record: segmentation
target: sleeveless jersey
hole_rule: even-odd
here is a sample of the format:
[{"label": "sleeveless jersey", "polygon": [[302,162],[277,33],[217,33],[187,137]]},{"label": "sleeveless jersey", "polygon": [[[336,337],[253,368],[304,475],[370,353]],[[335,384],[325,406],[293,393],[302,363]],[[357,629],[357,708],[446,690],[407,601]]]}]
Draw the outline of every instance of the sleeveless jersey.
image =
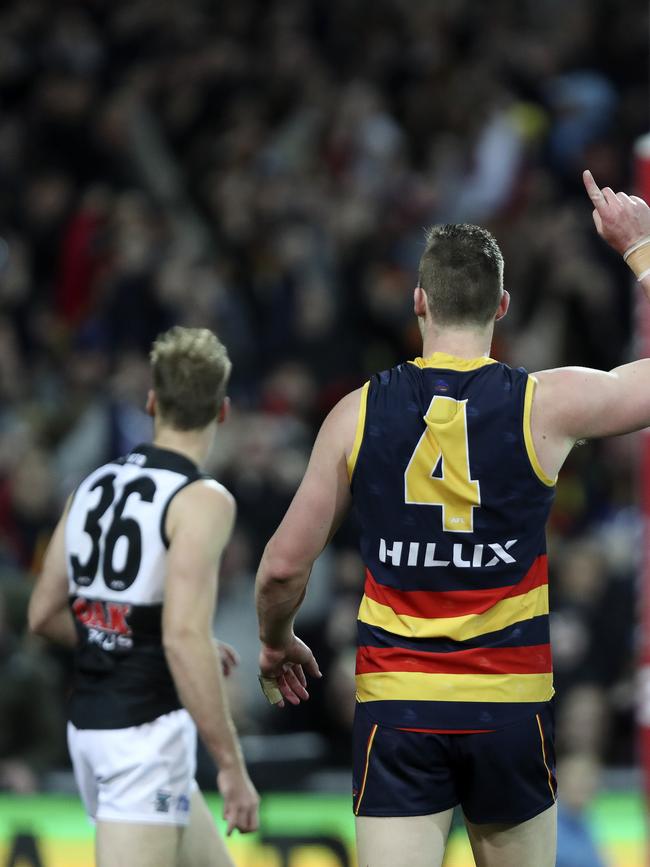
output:
[{"label": "sleeveless jersey", "polygon": [[438,353],[425,360],[420,358],[374,376],[363,390],[356,438],[348,464],[353,502],[359,519],[361,553],[366,569],[365,591],[358,614],[357,697],[376,722],[389,727],[442,732],[492,731],[538,711],[553,695],[549,621],[545,527],[554,495],[554,480],[546,477],[536,457],[530,431],[530,416],[535,380],[525,372],[487,358],[466,360]]},{"label": "sleeveless jersey", "polygon": [[130,454],[95,470],[81,482],[73,497],[66,523],[65,538],[69,583],[69,600],[79,637],[75,655],[75,681],[69,709],[70,720],[77,728],[104,729],[140,725],[181,707],[162,646],[161,623],[168,540],[165,535],[165,521],[170,501],[183,487],[203,477],[194,463],[179,453],[141,444]]}]

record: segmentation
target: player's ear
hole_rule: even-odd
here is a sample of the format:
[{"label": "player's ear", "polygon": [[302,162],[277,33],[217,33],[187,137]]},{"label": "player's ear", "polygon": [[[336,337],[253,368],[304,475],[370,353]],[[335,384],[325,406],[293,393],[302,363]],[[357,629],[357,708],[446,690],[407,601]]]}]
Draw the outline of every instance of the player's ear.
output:
[{"label": "player's ear", "polygon": [[217,417],[217,423],[220,424],[224,423],[230,416],[231,406],[230,398],[226,396],[223,401]]},{"label": "player's ear", "polygon": [[495,316],[495,321],[498,321],[504,317],[507,313],[509,308],[510,300],[510,296],[508,291],[504,289]]},{"label": "player's ear", "polygon": [[425,317],[427,310],[427,305],[426,294],[423,288],[418,285],[414,291],[414,312],[417,317]]},{"label": "player's ear", "polygon": [[148,392],[146,401],[145,410],[149,416],[154,417],[156,411],[157,405],[155,391],[151,388]]}]

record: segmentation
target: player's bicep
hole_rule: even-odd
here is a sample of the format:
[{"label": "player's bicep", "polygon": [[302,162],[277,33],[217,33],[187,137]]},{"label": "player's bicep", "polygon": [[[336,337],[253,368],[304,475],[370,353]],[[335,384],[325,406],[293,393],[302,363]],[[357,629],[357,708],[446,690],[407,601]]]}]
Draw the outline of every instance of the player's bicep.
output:
[{"label": "player's bicep", "polygon": [[210,631],[215,607],[218,568],[223,550],[230,536],[234,519],[234,504],[231,498],[197,485],[193,491],[189,489],[177,495],[170,508],[171,525],[169,534],[170,542],[167,557],[163,612],[163,639],[168,640],[194,631],[203,632]]},{"label": "player's bicep", "polygon": [[298,571],[310,567],[337,529],[350,505],[350,491],[346,457],[343,445],[346,423],[342,413],[333,412],[326,420],[316,440],[305,476],[281,524],[267,547],[266,556],[280,565],[279,571]]},{"label": "player's bicep", "polygon": [[552,431],[573,440],[595,438],[628,433],[650,425],[650,390],[646,387],[650,373],[650,359],[644,359],[614,369],[608,372],[578,367],[544,371],[536,375],[541,387],[536,398],[542,401],[539,415],[546,418],[546,424]]}]

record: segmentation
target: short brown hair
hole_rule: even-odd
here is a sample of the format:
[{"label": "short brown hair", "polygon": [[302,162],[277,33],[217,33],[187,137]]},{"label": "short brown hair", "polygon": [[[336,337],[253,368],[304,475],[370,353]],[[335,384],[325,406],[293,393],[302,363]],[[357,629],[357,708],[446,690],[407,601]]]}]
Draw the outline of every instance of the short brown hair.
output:
[{"label": "short brown hair", "polygon": [[443,325],[487,325],[496,313],[503,290],[503,257],[495,239],[486,229],[470,224],[447,224],[432,227],[426,232],[426,247],[419,264],[419,286],[425,291],[432,317]]},{"label": "short brown hair", "polygon": [[152,347],[150,358],[153,374],[153,383],[160,415],[165,422],[179,430],[189,430],[203,428],[216,418],[223,403],[231,370],[231,364],[225,347],[211,330],[176,326],[157,337]]}]

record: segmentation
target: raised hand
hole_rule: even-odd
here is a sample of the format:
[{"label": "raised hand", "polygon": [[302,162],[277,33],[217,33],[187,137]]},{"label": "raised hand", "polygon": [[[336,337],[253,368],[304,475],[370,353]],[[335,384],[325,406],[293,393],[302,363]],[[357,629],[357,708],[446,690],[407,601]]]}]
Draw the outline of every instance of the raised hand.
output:
[{"label": "raised hand", "polygon": [[600,189],[589,170],[584,170],[583,175],[584,186],[594,206],[592,215],[598,233],[611,247],[622,255],[640,240],[650,235],[650,208],[644,200],[636,196],[629,196],[623,192],[615,193],[608,187]]}]

